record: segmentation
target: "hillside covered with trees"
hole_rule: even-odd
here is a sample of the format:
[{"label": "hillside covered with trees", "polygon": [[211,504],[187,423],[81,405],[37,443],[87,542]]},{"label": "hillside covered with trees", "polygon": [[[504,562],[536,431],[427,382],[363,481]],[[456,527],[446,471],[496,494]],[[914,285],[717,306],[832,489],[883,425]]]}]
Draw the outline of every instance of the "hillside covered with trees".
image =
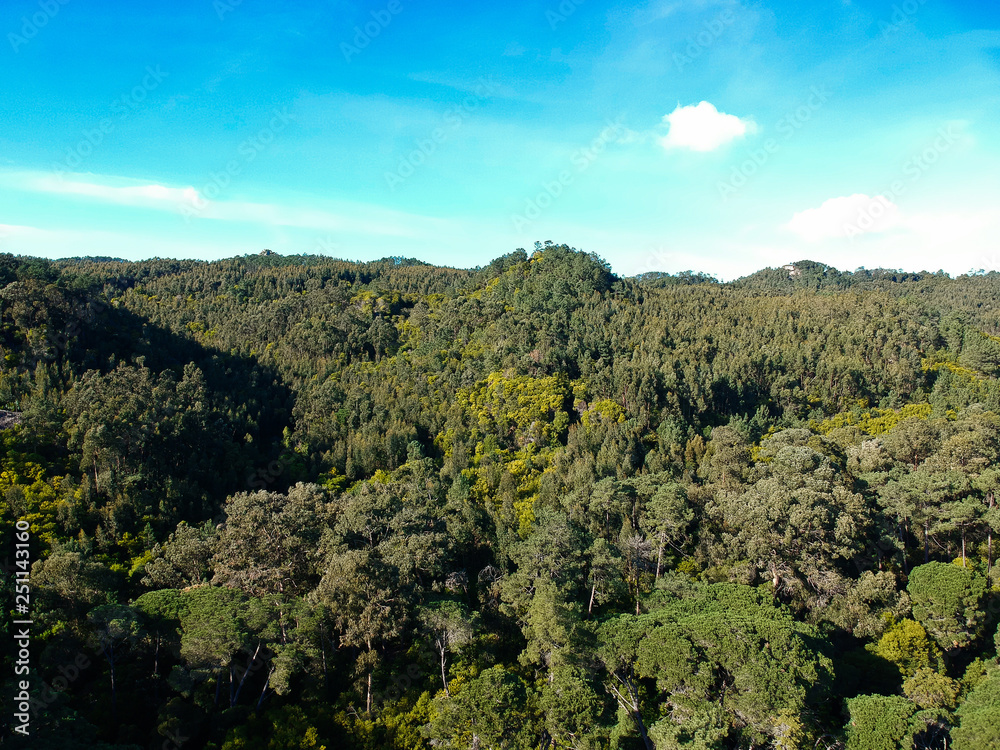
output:
[{"label": "hillside covered with trees", "polygon": [[33,717],[30,741],[15,736],[9,709],[0,717],[9,747],[217,749],[619,748],[632,750],[997,748],[1000,735],[1000,539],[1000,275],[854,271],[803,262],[726,283],[695,273],[619,278],[595,256],[548,242],[472,270],[442,269],[401,257],[360,264],[313,256],[254,255],[222,261],[75,259],[56,262],[0,255],[0,558],[4,558],[3,704],[14,705],[14,529],[20,519],[31,526]]}]

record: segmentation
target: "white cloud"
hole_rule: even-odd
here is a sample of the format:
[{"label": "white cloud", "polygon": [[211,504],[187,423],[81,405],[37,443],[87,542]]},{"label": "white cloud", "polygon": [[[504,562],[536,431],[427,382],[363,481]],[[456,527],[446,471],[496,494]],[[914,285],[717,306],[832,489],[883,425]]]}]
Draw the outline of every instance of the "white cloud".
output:
[{"label": "white cloud", "polygon": [[22,173],[18,175],[22,180],[19,187],[37,192],[82,196],[113,204],[155,208],[172,207],[179,203],[197,203],[201,198],[194,187],[170,187],[159,184],[113,178],[102,181],[94,181],[91,175],[64,176],[42,173]]},{"label": "white cloud", "polygon": [[919,234],[929,242],[944,244],[950,242],[961,242],[985,232],[988,228],[997,223],[996,212],[989,209],[980,211],[965,211],[911,214],[903,217],[902,224],[906,229]]},{"label": "white cloud", "polygon": [[736,139],[757,132],[757,126],[752,118],[740,118],[734,115],[719,112],[715,106],[705,100],[696,105],[680,106],[663,118],[663,122],[669,126],[669,132],[658,141],[665,149],[684,148],[698,152],[712,151]]},{"label": "white cloud", "polygon": [[[843,270],[850,270],[858,266],[906,269],[910,271],[943,269],[954,275],[978,269],[1000,270],[1000,255],[995,238],[1000,234],[1000,217],[992,206],[956,205],[942,209],[941,201],[916,206],[909,210],[902,209],[885,196],[853,195],[826,200],[821,206],[797,213],[781,228],[810,243],[823,243],[806,253],[811,259],[826,262]],[[769,248],[768,263],[773,266],[784,252],[782,264],[803,256],[802,246],[790,245],[781,247],[780,242]]]},{"label": "white cloud", "polygon": [[[788,263],[806,259],[828,264],[842,271],[852,271],[858,267],[896,269],[914,272],[944,270],[953,276],[977,269],[1000,271],[1000,251],[996,239],[1000,234],[1000,214],[988,205],[948,207],[942,210],[928,203],[910,213],[901,209],[898,226],[891,231],[869,233],[852,242],[843,238],[805,246],[801,238],[788,232],[775,232],[773,224],[762,223],[747,226],[731,235],[697,235],[676,237],[669,253],[677,258],[659,265],[662,269],[674,272],[686,268],[714,273],[722,280],[732,280],[768,267],[779,268]],[[636,272],[649,269],[647,265],[632,265],[627,270]]]},{"label": "white cloud", "polygon": [[824,202],[817,208],[812,208],[796,213],[784,227],[808,242],[815,242],[836,238],[852,238],[866,234],[884,232],[901,226],[903,218],[898,206],[885,196],[877,195],[854,194],[849,196],[833,198]]}]

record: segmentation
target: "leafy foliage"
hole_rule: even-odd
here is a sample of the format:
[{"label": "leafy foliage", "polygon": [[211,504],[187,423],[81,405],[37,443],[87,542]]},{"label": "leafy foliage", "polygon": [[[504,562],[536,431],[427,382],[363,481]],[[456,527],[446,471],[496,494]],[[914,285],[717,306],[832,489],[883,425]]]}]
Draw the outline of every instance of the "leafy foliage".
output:
[{"label": "leafy foliage", "polygon": [[[218,261],[76,259],[58,262],[0,255],[0,535],[7,551],[16,520],[30,524],[37,682],[67,688],[36,696],[38,747],[375,748],[481,747],[653,748],[996,747],[996,535],[1000,530],[1000,274],[949,277],[880,270],[846,273],[808,260],[726,284],[695,273],[618,278],[600,257],[541,242],[472,270],[438,268],[400,257],[365,263],[275,253]],[[13,608],[14,576],[4,576],[5,610]]]}]

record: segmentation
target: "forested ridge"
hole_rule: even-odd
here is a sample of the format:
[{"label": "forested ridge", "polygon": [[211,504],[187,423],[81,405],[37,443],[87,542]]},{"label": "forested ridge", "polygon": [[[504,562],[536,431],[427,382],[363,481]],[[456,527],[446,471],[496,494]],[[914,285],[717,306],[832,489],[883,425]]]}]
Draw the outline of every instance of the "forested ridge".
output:
[{"label": "forested ridge", "polygon": [[1000,747],[1000,544],[1000,380],[1000,275],[845,271],[807,261],[725,283],[694,272],[619,278],[599,257],[547,242],[471,270],[440,268],[402,257],[358,264],[319,256],[250,255],[223,261],[76,259],[55,261],[0,255],[0,550],[4,564],[3,689],[6,707],[14,705],[14,528],[23,519],[32,528],[32,738],[12,736],[11,710],[3,712],[5,745],[38,748],[308,749],[399,748],[984,749]]}]

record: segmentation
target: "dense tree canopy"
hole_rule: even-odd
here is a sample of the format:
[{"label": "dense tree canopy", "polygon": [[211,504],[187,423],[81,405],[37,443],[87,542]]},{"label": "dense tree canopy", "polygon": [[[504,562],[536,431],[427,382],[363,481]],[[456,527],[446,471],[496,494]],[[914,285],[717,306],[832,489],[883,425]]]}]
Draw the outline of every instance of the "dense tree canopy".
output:
[{"label": "dense tree canopy", "polygon": [[[546,242],[470,270],[438,268],[400,257],[362,264],[311,256],[256,255],[215,262],[0,259],[0,557],[12,554],[15,521],[31,526],[34,746],[234,748],[781,748],[996,748],[1000,723],[997,653],[1000,595],[994,538],[1000,530],[1000,273],[963,276],[864,269],[849,273],[807,261],[726,283],[696,273],[619,278],[593,254]],[[4,645],[4,695],[14,698],[12,638]],[[14,608],[13,564],[2,579],[6,613]]]}]

